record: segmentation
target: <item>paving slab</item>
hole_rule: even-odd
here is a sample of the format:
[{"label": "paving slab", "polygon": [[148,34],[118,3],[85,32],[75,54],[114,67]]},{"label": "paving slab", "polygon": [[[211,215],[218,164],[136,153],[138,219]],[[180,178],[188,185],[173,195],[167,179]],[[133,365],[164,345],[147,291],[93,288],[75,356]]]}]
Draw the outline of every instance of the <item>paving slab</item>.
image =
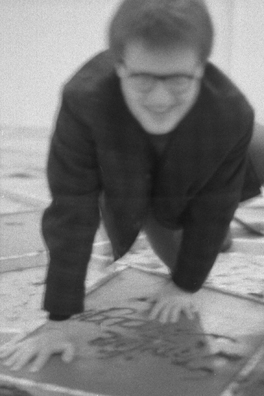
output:
[{"label": "paving slab", "polygon": [[0,272],[7,270],[22,269],[25,264],[27,267],[30,262],[37,260],[38,258],[42,259],[43,254],[45,254],[45,248],[40,229],[41,225],[41,218],[42,212],[38,211],[34,211],[32,212],[27,212],[11,214],[8,214],[0,216],[0,242],[1,246],[0,261]]},{"label": "paving slab", "polygon": [[22,172],[26,169],[42,170],[45,168],[51,132],[47,129],[39,128],[22,128],[1,128],[1,166],[3,173],[14,170]]},{"label": "paving slab", "polygon": [[[0,381],[4,384],[14,385],[27,391],[30,396],[41,396],[45,389],[47,395],[91,395],[132,396],[179,396],[222,396],[243,370],[264,341],[264,305],[227,294],[204,288],[196,294],[196,302],[199,307],[199,315],[192,322],[183,316],[178,324],[162,324],[157,321],[151,321],[146,317],[150,307],[148,299],[167,283],[166,277],[152,274],[129,268],[122,271],[87,295],[85,312],[74,317],[70,324],[70,332],[77,342],[77,356],[71,364],[63,364],[58,357],[54,356],[43,370],[35,374],[29,373],[27,367],[16,373],[0,364]],[[0,335],[3,342],[14,335],[6,333]]]},{"label": "paving slab", "polygon": [[31,180],[18,177],[11,178],[9,175],[9,177],[3,178],[1,182],[1,194],[4,198],[19,201],[26,205],[30,205],[35,207],[44,208],[49,204],[51,200],[46,181],[44,177],[39,179],[35,178]]},{"label": "paving slab", "polygon": [[32,205],[27,204],[20,201],[22,200],[19,199],[15,200],[13,197],[13,200],[10,196],[6,197],[4,195],[2,191],[0,198],[0,215],[5,214],[19,213],[28,211],[32,211]]},{"label": "paving slab", "polygon": [[[42,207],[46,206],[50,202],[50,197],[46,179],[45,170],[46,166],[49,142],[50,132],[44,129],[25,128],[9,129],[5,128],[1,130],[1,166],[0,170],[1,180],[1,196],[8,200],[9,198],[17,201],[19,200],[24,203]],[[2,207],[7,204],[3,202]]]}]

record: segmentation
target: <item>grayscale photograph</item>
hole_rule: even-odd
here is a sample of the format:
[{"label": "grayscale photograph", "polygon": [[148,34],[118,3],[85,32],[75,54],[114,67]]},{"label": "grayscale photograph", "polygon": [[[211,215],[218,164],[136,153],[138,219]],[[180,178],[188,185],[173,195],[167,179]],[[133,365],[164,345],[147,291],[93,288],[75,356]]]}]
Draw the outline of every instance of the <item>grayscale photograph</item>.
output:
[{"label": "grayscale photograph", "polygon": [[0,172],[0,396],[264,396],[264,19],[264,0],[0,0]]}]

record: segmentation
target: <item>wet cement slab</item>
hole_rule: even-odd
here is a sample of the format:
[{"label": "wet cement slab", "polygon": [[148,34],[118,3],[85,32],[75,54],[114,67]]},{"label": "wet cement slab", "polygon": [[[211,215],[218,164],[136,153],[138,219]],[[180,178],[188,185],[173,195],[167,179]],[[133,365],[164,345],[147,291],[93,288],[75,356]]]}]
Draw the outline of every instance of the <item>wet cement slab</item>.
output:
[{"label": "wet cement slab", "polygon": [[[259,361],[252,365],[252,359],[260,349],[264,341],[264,305],[260,303],[210,289],[206,287],[194,295],[200,313],[192,322],[183,316],[177,324],[162,324],[157,321],[149,321],[147,314],[150,308],[149,300],[167,281],[167,277],[130,268],[120,272],[88,294],[85,303],[85,312],[71,319],[69,330],[77,345],[77,356],[71,364],[63,364],[58,357],[53,357],[43,371],[31,375],[26,367],[16,374],[0,364],[0,380],[4,384],[14,385],[23,389],[33,396],[52,395],[56,394],[130,396],[183,396],[230,396],[229,387],[234,386],[246,367],[249,375],[258,371]],[[1,332],[1,343],[13,335]],[[244,389],[241,395],[249,396],[248,390]],[[255,381],[256,393],[260,384]]]}]

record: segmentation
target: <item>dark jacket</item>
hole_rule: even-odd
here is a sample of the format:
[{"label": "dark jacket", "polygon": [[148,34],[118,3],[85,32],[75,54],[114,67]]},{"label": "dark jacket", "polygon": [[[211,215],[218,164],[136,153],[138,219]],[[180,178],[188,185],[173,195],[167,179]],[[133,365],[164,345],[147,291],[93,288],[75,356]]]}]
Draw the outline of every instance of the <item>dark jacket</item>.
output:
[{"label": "dark jacket", "polygon": [[61,107],[51,145],[48,163],[48,179],[53,199],[43,216],[43,234],[50,253],[50,261],[44,305],[46,310],[55,314],[69,315],[83,311],[84,281],[95,235],[99,222],[99,196],[103,192],[107,215],[107,224],[116,258],[125,254],[133,243],[143,225],[149,206],[160,223],[169,228],[184,228],[184,237],[177,261],[177,267],[172,273],[173,280],[181,288],[194,292],[202,286],[219,252],[225,234],[239,202],[259,194],[259,185],[246,176],[247,152],[253,129],[253,110],[241,92],[232,84],[228,78],[213,65],[208,63],[197,102],[185,118],[170,135],[170,140],[158,164],[153,159],[147,134],[131,114],[124,102],[117,77],[108,52],[103,52],[82,67],[64,87]]}]

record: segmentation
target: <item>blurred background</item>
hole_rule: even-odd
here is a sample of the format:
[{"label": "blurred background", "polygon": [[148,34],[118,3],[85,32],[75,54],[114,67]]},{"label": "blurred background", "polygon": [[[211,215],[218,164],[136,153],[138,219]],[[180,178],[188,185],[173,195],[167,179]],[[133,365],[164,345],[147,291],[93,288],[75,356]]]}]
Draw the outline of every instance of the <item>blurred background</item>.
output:
[{"label": "blurred background", "polygon": [[[121,0],[0,0],[0,43],[1,47],[0,68],[0,127],[5,129],[32,128],[40,133],[49,133],[51,128],[59,101],[61,86],[86,60],[107,46],[107,28],[109,19]],[[226,72],[238,85],[245,93],[255,108],[258,121],[264,123],[264,0],[207,0],[215,24],[216,32],[215,48],[211,59]]]}]

